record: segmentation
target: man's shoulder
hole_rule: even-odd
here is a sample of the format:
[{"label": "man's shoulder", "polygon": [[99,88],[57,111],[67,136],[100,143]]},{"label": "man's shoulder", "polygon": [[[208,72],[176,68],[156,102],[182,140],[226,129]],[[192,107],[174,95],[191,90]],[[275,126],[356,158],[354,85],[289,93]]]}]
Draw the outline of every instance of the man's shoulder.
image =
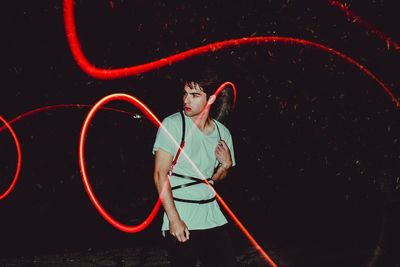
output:
[{"label": "man's shoulder", "polygon": [[168,116],[164,118],[164,120],[169,119],[167,120],[172,120],[181,119],[181,115],[180,113],[182,112],[178,111],[174,113],[173,113]]},{"label": "man's shoulder", "polygon": [[182,120],[181,117],[181,116],[180,112],[176,112],[168,116],[163,119],[163,123],[167,122],[168,123],[174,123],[178,122]]},{"label": "man's shoulder", "polygon": [[221,131],[222,131],[226,132],[230,134],[230,132],[228,128],[222,123],[215,119],[213,120],[215,121],[217,125],[220,130]]},{"label": "man's shoulder", "polygon": [[176,112],[164,118],[162,122],[163,127],[167,128],[166,129],[175,131],[175,132],[182,128],[182,118],[180,112]]}]

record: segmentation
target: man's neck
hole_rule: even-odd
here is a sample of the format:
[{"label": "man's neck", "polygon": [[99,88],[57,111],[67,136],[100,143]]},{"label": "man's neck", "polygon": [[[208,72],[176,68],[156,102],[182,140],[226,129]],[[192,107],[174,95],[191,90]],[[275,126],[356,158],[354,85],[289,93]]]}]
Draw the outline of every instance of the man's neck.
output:
[{"label": "man's neck", "polygon": [[190,117],[197,127],[203,132],[207,132],[207,130],[211,125],[212,127],[212,122],[211,118],[207,115],[203,113],[202,113],[195,117]]},{"label": "man's neck", "polygon": [[197,127],[203,132],[207,132],[207,128],[211,125],[212,128],[211,118],[209,117],[209,113],[211,105],[210,103],[207,103],[201,113],[196,116],[192,117],[191,118]]}]

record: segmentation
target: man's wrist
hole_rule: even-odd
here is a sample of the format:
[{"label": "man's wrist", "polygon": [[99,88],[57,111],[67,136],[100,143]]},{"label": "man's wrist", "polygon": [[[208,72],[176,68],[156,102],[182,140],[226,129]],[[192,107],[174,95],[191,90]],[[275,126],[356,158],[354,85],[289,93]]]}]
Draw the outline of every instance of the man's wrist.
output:
[{"label": "man's wrist", "polygon": [[223,169],[227,170],[232,167],[232,163],[223,163],[225,164],[221,163],[220,163],[219,167]]},{"label": "man's wrist", "polygon": [[180,217],[178,212],[175,212],[171,214],[167,214],[168,218],[170,222],[174,222],[180,220]]}]

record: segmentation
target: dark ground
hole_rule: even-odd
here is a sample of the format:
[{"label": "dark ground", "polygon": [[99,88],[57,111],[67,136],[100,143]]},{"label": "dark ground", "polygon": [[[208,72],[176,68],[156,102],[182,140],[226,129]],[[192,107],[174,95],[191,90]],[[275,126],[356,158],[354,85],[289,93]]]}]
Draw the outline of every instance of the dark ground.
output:
[{"label": "dark ground", "polygon": [[[162,247],[146,246],[141,247],[95,251],[89,249],[85,251],[71,252],[67,252],[55,254],[49,254],[33,256],[26,256],[9,259],[0,260],[1,266],[42,266],[46,267],[55,266],[60,266],[64,267],[71,266],[145,266],[170,266],[166,252]],[[330,249],[310,248],[311,252],[307,252],[307,248],[276,249],[272,249],[267,252],[277,265],[282,267],[293,266],[346,266],[365,266],[366,260],[370,255],[370,251],[357,249],[350,250],[342,248]],[[238,266],[269,266],[254,248],[249,247],[240,251],[236,256]]]}]

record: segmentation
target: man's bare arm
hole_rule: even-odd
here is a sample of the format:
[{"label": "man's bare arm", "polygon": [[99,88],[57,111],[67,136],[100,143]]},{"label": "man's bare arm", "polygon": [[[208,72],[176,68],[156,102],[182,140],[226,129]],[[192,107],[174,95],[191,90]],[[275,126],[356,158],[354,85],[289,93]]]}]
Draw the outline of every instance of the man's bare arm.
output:
[{"label": "man's bare arm", "polygon": [[227,176],[230,167],[225,166],[223,165],[219,165],[219,166],[212,177],[212,180],[215,181],[219,181],[223,179]]},{"label": "man's bare arm", "polygon": [[161,149],[156,151],[155,157],[154,180],[156,187],[162,202],[164,208],[169,220],[170,233],[178,239],[178,241],[183,242],[187,241],[189,238],[189,232],[186,224],[182,221],[176,208],[174,202],[171,188],[168,177],[168,172],[172,163],[172,155],[165,151]]},{"label": "man's bare arm", "polygon": [[228,172],[228,171],[232,166],[232,161],[231,157],[230,150],[224,141],[220,141],[215,150],[215,154],[220,164],[219,166],[212,177],[213,182],[214,181],[218,181],[223,179],[227,176]]}]

